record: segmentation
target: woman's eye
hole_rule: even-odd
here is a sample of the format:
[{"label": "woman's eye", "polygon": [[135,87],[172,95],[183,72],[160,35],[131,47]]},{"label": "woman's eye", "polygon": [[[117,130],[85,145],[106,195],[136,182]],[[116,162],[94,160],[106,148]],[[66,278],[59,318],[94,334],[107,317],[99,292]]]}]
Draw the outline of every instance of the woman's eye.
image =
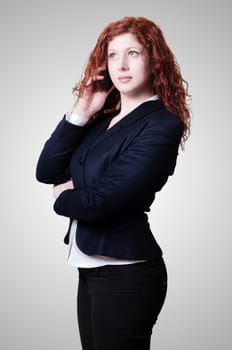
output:
[{"label": "woman's eye", "polygon": [[130,56],[138,56],[139,54],[139,52],[134,50],[130,50],[129,53]]},{"label": "woman's eye", "polygon": [[117,55],[113,52],[112,52],[108,54],[108,58],[113,58]]}]

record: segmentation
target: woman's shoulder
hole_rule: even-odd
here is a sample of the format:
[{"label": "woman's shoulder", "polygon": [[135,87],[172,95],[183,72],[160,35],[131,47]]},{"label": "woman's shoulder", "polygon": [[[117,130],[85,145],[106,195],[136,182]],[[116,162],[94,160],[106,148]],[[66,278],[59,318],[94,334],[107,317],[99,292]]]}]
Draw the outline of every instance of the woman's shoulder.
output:
[{"label": "woman's shoulder", "polygon": [[145,108],[146,112],[143,119],[145,124],[149,127],[154,129],[177,130],[183,131],[183,123],[179,117],[167,109],[164,104],[161,100],[157,100],[159,101],[152,101],[145,103],[143,107]]},{"label": "woman's shoulder", "polygon": [[182,137],[184,129],[183,123],[179,117],[168,110],[164,105],[162,101],[157,104],[151,103],[149,107],[147,105],[147,112],[143,119],[142,126],[143,129],[142,134],[156,135],[156,137],[161,137],[175,139],[179,141]]}]

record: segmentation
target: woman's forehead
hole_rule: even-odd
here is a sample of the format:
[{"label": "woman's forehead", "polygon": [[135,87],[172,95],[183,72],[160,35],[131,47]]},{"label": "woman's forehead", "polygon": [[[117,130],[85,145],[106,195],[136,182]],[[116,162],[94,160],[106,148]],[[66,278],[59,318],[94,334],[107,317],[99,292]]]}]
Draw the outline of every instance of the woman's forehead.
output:
[{"label": "woman's forehead", "polygon": [[142,47],[141,43],[138,40],[134,34],[130,33],[123,33],[125,34],[121,34],[115,37],[109,42],[108,46],[108,50],[115,49],[127,49],[131,47]]}]

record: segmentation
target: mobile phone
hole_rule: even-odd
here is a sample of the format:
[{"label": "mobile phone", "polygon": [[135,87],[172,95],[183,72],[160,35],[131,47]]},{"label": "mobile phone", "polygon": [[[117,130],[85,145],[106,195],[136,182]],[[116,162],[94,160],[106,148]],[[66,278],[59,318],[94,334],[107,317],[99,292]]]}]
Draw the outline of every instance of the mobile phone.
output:
[{"label": "mobile phone", "polygon": [[105,70],[100,72],[100,76],[101,75],[105,78],[103,79],[98,81],[99,86],[101,90],[106,91],[108,91],[111,87],[113,84],[109,75],[108,69]]}]

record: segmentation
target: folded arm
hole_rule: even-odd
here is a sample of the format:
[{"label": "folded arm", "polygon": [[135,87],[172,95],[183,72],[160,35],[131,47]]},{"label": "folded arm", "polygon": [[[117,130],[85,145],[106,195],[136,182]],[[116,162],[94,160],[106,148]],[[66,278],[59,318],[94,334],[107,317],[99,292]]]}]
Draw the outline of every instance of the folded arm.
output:
[{"label": "folded arm", "polygon": [[59,184],[65,182],[70,179],[70,174],[69,167],[70,159],[74,151],[83,138],[85,133],[85,127],[76,126],[70,123],[64,118],[59,124],[51,136],[45,144],[38,161],[36,169],[36,177],[38,181],[48,184]]},{"label": "folded arm", "polygon": [[64,190],[56,200],[54,204],[54,209],[57,214],[85,221],[94,222],[101,222],[107,220],[121,210],[136,206],[134,201],[138,201],[139,197],[143,198],[152,194],[160,190],[169,177],[174,171],[179,144],[182,134],[182,127],[178,121],[174,121],[163,130],[154,125],[147,126],[143,131],[123,153],[119,157],[104,174],[95,185],[93,189],[72,189]]}]

